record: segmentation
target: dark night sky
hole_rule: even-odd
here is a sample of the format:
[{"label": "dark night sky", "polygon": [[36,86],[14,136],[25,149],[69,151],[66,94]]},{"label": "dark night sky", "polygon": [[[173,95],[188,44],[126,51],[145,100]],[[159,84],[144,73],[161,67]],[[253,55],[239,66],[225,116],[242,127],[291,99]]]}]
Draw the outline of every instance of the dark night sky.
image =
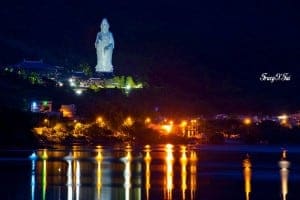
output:
[{"label": "dark night sky", "polygon": [[[300,63],[300,14],[296,6],[289,1],[275,0],[260,1],[246,0],[173,1],[112,1],[91,0],[87,1],[61,0],[35,0],[19,1],[13,0],[5,3],[1,2],[0,15],[1,30],[0,32],[1,64],[15,63],[24,58],[44,58],[48,63],[65,65],[76,62],[87,62],[93,67],[96,62],[95,50],[93,44],[102,18],[107,17],[115,38],[116,46],[113,57],[113,62],[117,72],[144,75],[157,84],[164,82],[177,87],[189,85],[197,90],[197,84],[209,84],[203,82],[207,73],[209,81],[217,87],[224,82],[228,82],[235,87],[250,89],[255,95],[256,91],[273,94],[284,94],[289,99],[299,87]],[[272,84],[259,81],[259,77],[262,72],[275,73],[288,72],[293,76],[291,81]]]}]

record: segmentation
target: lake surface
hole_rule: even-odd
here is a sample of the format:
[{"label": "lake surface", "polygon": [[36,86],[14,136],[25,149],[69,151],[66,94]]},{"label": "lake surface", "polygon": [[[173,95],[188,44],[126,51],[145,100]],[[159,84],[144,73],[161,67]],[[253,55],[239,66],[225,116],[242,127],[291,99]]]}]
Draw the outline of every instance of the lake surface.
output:
[{"label": "lake surface", "polygon": [[288,151],[284,154],[281,146],[251,146],[235,145],[231,146],[223,145],[208,145],[190,146],[166,144],[162,145],[137,147],[123,146],[106,147],[100,146],[87,148],[81,147],[59,147],[51,149],[23,150],[0,150],[0,199],[9,200],[19,199],[66,200],[131,199],[168,199],[239,200],[246,199],[261,200],[300,199],[300,147],[284,147]]}]

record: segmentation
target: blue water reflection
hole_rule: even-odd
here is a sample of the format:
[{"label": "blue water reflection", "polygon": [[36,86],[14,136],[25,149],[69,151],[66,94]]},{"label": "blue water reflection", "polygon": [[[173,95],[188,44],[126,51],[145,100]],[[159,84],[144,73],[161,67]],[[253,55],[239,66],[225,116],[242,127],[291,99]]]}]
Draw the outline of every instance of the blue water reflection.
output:
[{"label": "blue water reflection", "polygon": [[36,174],[35,176],[36,164],[36,160],[34,159],[32,159],[32,163],[31,176],[31,199],[34,200],[35,198],[35,191],[36,183],[35,178]]}]

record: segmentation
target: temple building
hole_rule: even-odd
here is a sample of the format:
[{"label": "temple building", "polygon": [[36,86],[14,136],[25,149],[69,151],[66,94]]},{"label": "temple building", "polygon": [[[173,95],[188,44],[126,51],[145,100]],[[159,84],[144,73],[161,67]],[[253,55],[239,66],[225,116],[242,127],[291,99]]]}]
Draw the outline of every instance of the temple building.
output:
[{"label": "temple building", "polygon": [[42,59],[40,60],[28,60],[24,59],[24,60],[16,64],[9,67],[8,68],[18,71],[23,71],[27,73],[29,73],[33,72],[37,73],[41,76],[47,77],[48,78],[55,79],[62,73],[63,67],[55,66],[45,63]]}]

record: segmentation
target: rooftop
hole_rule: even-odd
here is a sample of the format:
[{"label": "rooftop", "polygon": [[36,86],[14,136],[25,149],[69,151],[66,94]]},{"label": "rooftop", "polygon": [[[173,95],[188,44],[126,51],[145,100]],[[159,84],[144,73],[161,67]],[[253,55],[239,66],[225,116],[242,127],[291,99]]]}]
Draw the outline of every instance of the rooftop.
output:
[{"label": "rooftop", "polygon": [[56,67],[46,63],[44,63],[42,59],[40,60],[28,60],[24,59],[24,60],[12,66],[12,67],[25,69],[30,70],[56,70]]}]

